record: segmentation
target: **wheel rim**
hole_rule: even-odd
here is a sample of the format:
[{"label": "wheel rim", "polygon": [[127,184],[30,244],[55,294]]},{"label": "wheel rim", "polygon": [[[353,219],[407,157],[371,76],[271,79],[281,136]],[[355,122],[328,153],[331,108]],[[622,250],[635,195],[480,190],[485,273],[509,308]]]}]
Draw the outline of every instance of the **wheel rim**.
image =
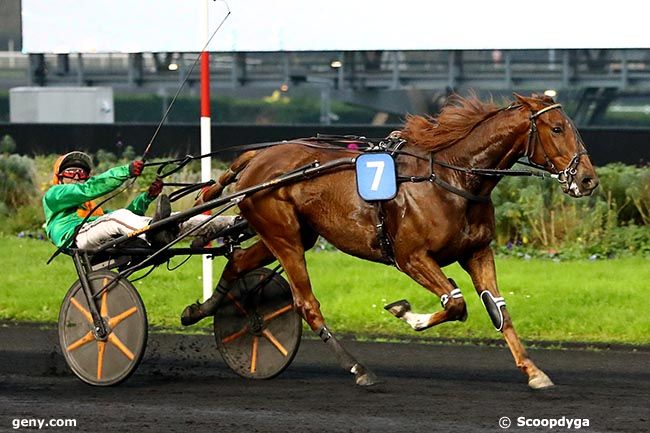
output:
[{"label": "wheel rim", "polygon": [[[129,377],[137,367],[144,353],[147,339],[147,321],[145,308],[137,291],[129,281],[122,278],[100,296],[99,309],[104,321],[108,326],[109,335],[104,339],[98,339],[93,332],[93,325],[87,302],[79,281],[75,282],[68,292],[62,305],[59,318],[59,337],[62,351],[68,365],[77,376],[86,383],[99,386],[115,385]],[[106,271],[97,271],[87,275],[93,293],[97,294],[104,286],[115,278],[117,274]]]},{"label": "wheel rim", "polygon": [[[301,317],[293,310],[292,295],[288,284],[285,279],[267,268],[260,268],[244,276],[233,283],[224,301],[215,314],[214,321],[215,336],[218,348],[226,364],[237,374],[243,377],[257,379],[267,379],[277,376],[290,364],[298,350],[302,331]],[[259,287],[260,281],[265,283]]]}]

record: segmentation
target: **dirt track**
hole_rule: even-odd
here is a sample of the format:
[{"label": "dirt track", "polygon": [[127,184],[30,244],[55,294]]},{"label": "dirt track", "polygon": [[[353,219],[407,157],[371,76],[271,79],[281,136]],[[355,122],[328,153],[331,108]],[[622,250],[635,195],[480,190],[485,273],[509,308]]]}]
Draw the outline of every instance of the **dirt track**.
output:
[{"label": "dirt track", "polygon": [[414,432],[448,431],[452,432],[499,431],[498,421],[503,415],[512,418],[511,431],[567,431],[566,428],[517,427],[517,417],[588,419],[590,425],[580,430],[591,432],[622,431],[627,432],[648,431],[650,427],[650,352],[623,350],[612,351],[550,350],[531,351],[533,357],[558,385],[551,390],[536,392],[529,390],[523,377],[515,367],[506,348],[415,344],[382,344],[345,341],[346,347],[381,377],[385,383],[371,391],[354,387],[352,378],[338,367],[324,345],[318,341],[304,340],[296,360],[282,376],[269,381],[246,381],[237,377],[227,369],[207,336],[151,335],[146,358],[134,376],[121,386],[105,389],[88,387],[69,373],[59,352],[55,332],[31,326],[5,326],[0,328],[0,431],[12,431],[12,420],[19,418],[76,418],[77,428],[48,428],[49,431],[100,432],[134,431],[187,432]]}]

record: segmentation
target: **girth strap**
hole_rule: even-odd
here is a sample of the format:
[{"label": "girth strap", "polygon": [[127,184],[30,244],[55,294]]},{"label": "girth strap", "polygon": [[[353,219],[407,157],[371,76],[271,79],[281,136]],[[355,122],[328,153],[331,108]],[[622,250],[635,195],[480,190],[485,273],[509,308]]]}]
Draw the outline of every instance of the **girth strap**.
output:
[{"label": "girth strap", "polygon": [[382,262],[388,264],[395,264],[395,260],[392,246],[385,229],[385,211],[382,202],[373,202],[376,209],[377,221],[376,227],[377,239],[379,245],[382,253]]}]

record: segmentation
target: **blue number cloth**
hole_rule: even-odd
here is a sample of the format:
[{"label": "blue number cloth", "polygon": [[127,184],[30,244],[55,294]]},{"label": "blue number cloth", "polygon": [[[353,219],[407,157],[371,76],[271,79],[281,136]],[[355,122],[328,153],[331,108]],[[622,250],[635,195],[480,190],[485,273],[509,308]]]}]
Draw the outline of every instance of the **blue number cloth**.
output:
[{"label": "blue number cloth", "polygon": [[360,196],[366,201],[389,200],[395,197],[397,192],[396,171],[395,163],[393,158],[390,154],[381,152],[363,153],[357,157],[356,164],[357,189]]}]

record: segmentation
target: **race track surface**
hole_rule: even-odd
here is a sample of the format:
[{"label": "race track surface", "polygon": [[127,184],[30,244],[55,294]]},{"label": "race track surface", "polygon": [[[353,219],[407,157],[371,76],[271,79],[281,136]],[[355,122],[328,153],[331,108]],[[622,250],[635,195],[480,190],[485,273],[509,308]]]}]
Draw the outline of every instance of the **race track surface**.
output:
[{"label": "race track surface", "polygon": [[[351,376],[340,369],[322,342],[304,339],[294,363],[278,378],[266,381],[249,381],[241,379],[228,370],[208,336],[179,336],[152,333],[144,361],[134,376],[122,385],[110,388],[94,388],[84,384],[68,371],[59,350],[55,331],[41,329],[32,325],[5,325],[0,328],[0,431],[14,431],[12,422],[17,419],[76,419],[76,428],[43,428],[44,431],[99,432],[394,432],[499,432],[499,418],[506,416],[513,422],[508,431],[527,432],[576,431],[565,427],[517,426],[518,418],[537,419],[580,419],[583,432],[640,432],[650,430],[650,353],[647,349],[594,351],[578,350],[531,350],[532,357],[556,383],[556,388],[540,392],[529,390],[523,377],[515,367],[507,348],[466,345],[366,343],[342,340],[349,350],[379,375],[383,383],[370,391],[356,387]],[[586,428],[583,419],[590,420]]]}]

